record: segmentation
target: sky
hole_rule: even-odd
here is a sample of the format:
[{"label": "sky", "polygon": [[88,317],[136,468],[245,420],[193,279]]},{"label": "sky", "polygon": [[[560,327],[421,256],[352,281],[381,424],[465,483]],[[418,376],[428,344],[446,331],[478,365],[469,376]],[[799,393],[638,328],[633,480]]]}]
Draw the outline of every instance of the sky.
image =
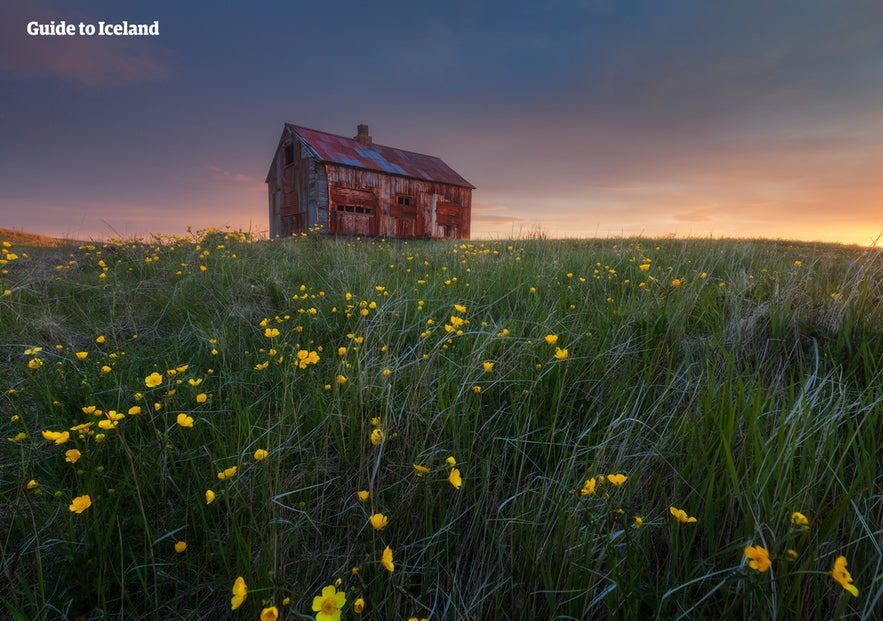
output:
[{"label": "sky", "polygon": [[[285,122],[352,137],[359,123],[368,124],[375,143],[438,156],[478,188],[473,193],[472,237],[503,238],[540,233],[550,237],[759,237],[872,245],[883,230],[883,4],[875,0],[747,0],[738,2],[699,0],[456,0],[203,2],[102,0],[5,0],[0,6],[0,227],[77,239],[180,234],[191,228],[230,227],[259,233],[268,231],[267,172]],[[30,36],[29,22],[76,24],[160,22],[158,36]]]}]

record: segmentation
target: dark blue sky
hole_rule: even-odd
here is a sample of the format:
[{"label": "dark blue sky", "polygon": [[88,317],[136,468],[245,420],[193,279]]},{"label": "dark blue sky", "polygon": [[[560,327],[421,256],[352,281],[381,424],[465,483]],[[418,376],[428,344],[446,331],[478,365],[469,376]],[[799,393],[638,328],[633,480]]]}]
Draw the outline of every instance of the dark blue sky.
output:
[{"label": "dark blue sky", "polygon": [[[182,232],[185,227],[229,226],[267,230],[267,202],[264,178],[284,121],[351,136],[357,123],[368,123],[375,142],[439,156],[475,185],[473,234],[504,237],[540,229],[554,236],[648,234],[764,236],[871,243],[883,225],[883,2],[650,2],[563,0],[544,2],[439,1],[434,3],[345,1],[237,3],[8,0],[0,11],[0,226],[73,237]],[[29,37],[27,22],[61,20],[72,22],[161,22],[159,37]]]}]

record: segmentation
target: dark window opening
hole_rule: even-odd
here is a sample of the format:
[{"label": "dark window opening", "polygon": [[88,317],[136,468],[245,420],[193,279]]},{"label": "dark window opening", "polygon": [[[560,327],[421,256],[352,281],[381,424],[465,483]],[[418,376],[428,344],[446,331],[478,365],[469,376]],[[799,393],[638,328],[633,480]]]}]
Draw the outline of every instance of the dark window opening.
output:
[{"label": "dark window opening", "polygon": [[396,200],[397,205],[410,206],[413,204],[413,197],[404,195],[397,195]]},{"label": "dark window opening", "polygon": [[288,144],[284,146],[284,166],[291,166],[294,162],[294,149],[293,144]]},{"label": "dark window opening", "polygon": [[336,207],[337,211],[344,212],[363,214],[373,214],[373,208],[371,207],[350,205],[337,205]]}]

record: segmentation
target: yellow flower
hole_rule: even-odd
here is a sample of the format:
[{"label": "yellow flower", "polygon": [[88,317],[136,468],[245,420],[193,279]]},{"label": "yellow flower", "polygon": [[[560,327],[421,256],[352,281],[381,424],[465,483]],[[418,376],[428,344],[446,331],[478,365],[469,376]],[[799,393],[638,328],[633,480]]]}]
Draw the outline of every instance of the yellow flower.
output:
[{"label": "yellow flower", "polygon": [[643,524],[643,520],[641,516],[635,515],[637,516],[634,516],[635,529],[640,528]]},{"label": "yellow flower", "polygon": [[558,336],[554,334],[548,334],[545,336],[545,340],[547,344],[552,345],[556,344],[558,339]]},{"label": "yellow flower", "polygon": [[87,358],[89,352],[85,351],[80,351],[82,352],[76,352],[75,354],[77,359],[79,360],[83,360]]},{"label": "yellow flower", "polygon": [[418,477],[426,474],[430,472],[430,468],[424,466],[419,464],[413,464],[413,467],[416,472]]},{"label": "yellow flower", "polygon": [[793,562],[797,560],[798,556],[798,554],[796,550],[792,549],[788,549],[785,554],[786,561],[787,560]]},{"label": "yellow flower", "polygon": [[453,456],[449,456],[446,460],[447,465],[452,467],[457,465],[456,464],[456,460]]},{"label": "yellow flower", "polygon": [[217,478],[221,480],[226,480],[232,478],[235,474],[237,470],[237,466],[233,466],[228,468],[223,471],[217,473]]},{"label": "yellow flower", "polygon": [[462,480],[460,472],[458,468],[453,468],[450,473],[448,479],[449,483],[457,489],[459,490],[462,484]]},{"label": "yellow flower", "polygon": [[790,523],[799,526],[804,527],[808,527],[809,522],[806,516],[799,512],[794,512],[790,517]]},{"label": "yellow flower", "polygon": [[555,358],[559,360],[564,360],[568,358],[569,353],[568,349],[565,349],[557,348],[556,347]]},{"label": "yellow flower", "polygon": [[112,371],[112,367],[111,367],[107,365],[103,365],[100,370],[101,370],[102,373],[109,373]]},{"label": "yellow flower", "polygon": [[271,339],[276,337],[279,336],[280,332],[277,328],[266,328],[264,332],[264,336]]},{"label": "yellow flower", "polygon": [[12,442],[18,442],[27,438],[27,434],[24,432],[19,432],[19,433],[12,437],[8,437],[7,439]]},{"label": "yellow flower", "polygon": [[140,406],[131,406],[133,407],[129,408],[128,413],[130,415],[136,415],[140,414],[142,410],[141,410]]},{"label": "yellow flower", "polygon": [[27,489],[30,490],[35,489],[39,485],[36,480],[32,479],[27,483]]},{"label": "yellow flower", "polygon": [[184,541],[178,541],[177,543],[176,541],[174,548],[177,554],[178,553],[183,553],[186,549],[188,544]]},{"label": "yellow flower", "polygon": [[321,596],[315,596],[312,603],[312,610],[317,613],[316,617],[317,621],[339,621],[341,616],[341,608],[345,605],[346,601],[345,591],[337,592],[335,586],[330,585],[323,588]]},{"label": "yellow flower", "polygon": [[278,610],[276,606],[272,606],[263,609],[260,614],[260,621],[277,621],[278,617]]},{"label": "yellow flower", "polygon": [[216,498],[216,494],[211,490],[206,490],[205,493],[205,497],[206,505],[208,505],[212,503],[215,499]]},{"label": "yellow flower", "polygon": [[149,388],[153,388],[159,386],[163,380],[163,376],[157,372],[153,372],[145,378],[145,385]]},{"label": "yellow flower", "polygon": [[357,497],[359,501],[363,502],[367,501],[369,497],[369,493],[368,490],[359,490],[357,493]]},{"label": "yellow flower", "polygon": [[340,374],[337,374],[335,380],[336,378],[336,383],[340,385],[345,384],[348,380],[344,375]]},{"label": "yellow flower", "polygon": [[380,513],[375,513],[377,514],[372,514],[369,518],[369,522],[374,529],[379,531],[386,527],[388,523],[388,517]]},{"label": "yellow flower", "polygon": [[649,270],[651,266],[650,263],[644,263],[640,265],[639,268],[642,271],[647,271]]},{"label": "yellow flower", "polygon": [[194,423],[194,419],[190,416],[185,413],[178,413],[176,421],[179,426],[188,428],[192,428]]},{"label": "yellow flower", "polygon": [[196,402],[202,404],[200,403],[204,403],[207,401],[207,397],[206,393],[199,393],[196,397]]},{"label": "yellow flower", "polygon": [[254,369],[260,371],[264,370],[268,367],[269,363],[269,361],[264,361],[266,362],[260,363],[255,365]]},{"label": "yellow flower", "polygon": [[31,369],[38,369],[43,366],[43,361],[38,358],[34,358],[29,361],[28,366]]},{"label": "yellow flower", "polygon": [[69,506],[69,510],[74,513],[81,514],[85,510],[91,506],[91,499],[88,494],[73,498],[71,505]]},{"label": "yellow flower", "polygon": [[593,476],[592,478],[585,481],[580,493],[584,496],[590,495],[595,493],[597,482]]},{"label": "yellow flower", "polygon": [[354,601],[353,609],[356,614],[361,614],[364,610],[365,606],[365,602],[363,598],[359,597]]},{"label": "yellow flower", "polygon": [[456,304],[455,303],[454,307],[457,312],[462,313],[466,313],[467,309],[464,305]]},{"label": "yellow flower", "polygon": [[344,356],[347,352],[347,348],[343,346],[342,346],[338,348],[337,352],[339,356]]},{"label": "yellow flower", "polygon": [[46,431],[42,431],[42,436],[48,441],[54,442],[57,446],[65,443],[70,439],[70,433],[67,431],[62,432]]},{"label": "yellow flower", "polygon": [[255,451],[254,455],[254,459],[260,461],[264,459],[268,456],[268,452],[263,449],[259,449]]},{"label": "yellow flower", "polygon": [[767,550],[761,546],[750,546],[745,548],[744,551],[745,556],[749,559],[749,567],[761,573],[766,571],[771,567],[771,562]]},{"label": "yellow flower", "polygon": [[381,563],[389,572],[394,572],[394,567],[392,551],[390,547],[387,545],[382,554]]},{"label": "yellow flower", "polygon": [[838,582],[842,587],[855,597],[858,597],[859,591],[852,583],[852,578],[848,570],[846,569],[847,563],[845,556],[840,555],[835,561],[831,574],[834,580]]},{"label": "yellow flower", "polygon": [[235,581],[232,590],[233,596],[231,599],[231,610],[236,610],[243,602],[246,598],[248,589],[243,577],[239,576]]},{"label": "yellow flower", "polygon": [[626,481],[628,477],[625,475],[619,473],[617,474],[612,474],[607,476],[607,481],[611,483],[611,484],[615,486],[619,486],[623,485]]},{"label": "yellow flower", "polygon": [[678,521],[682,523],[693,523],[698,520],[694,517],[688,516],[686,512],[673,506],[670,506],[670,512],[673,517]]},{"label": "yellow flower", "polygon": [[682,283],[683,282],[679,279],[675,279],[671,281],[672,286],[677,287],[681,285]]},{"label": "yellow flower", "polygon": [[65,461],[72,463],[76,463],[76,462],[81,456],[80,450],[75,449],[71,449],[65,452]]},{"label": "yellow flower", "polygon": [[494,363],[489,361],[487,361],[483,363],[483,368],[484,372],[489,373],[493,372]]},{"label": "yellow flower", "polygon": [[376,446],[383,443],[385,439],[385,435],[383,431],[379,428],[374,428],[371,433],[370,438],[371,443]]},{"label": "yellow flower", "polygon": [[103,344],[105,341],[106,340],[104,336],[102,335],[98,335],[100,336],[96,337],[95,342],[99,344]]}]

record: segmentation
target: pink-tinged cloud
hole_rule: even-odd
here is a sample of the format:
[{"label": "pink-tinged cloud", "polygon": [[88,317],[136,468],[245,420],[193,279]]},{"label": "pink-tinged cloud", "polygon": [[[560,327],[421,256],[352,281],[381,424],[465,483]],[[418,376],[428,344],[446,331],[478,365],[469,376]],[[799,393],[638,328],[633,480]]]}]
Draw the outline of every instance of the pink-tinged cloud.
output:
[{"label": "pink-tinged cloud", "polygon": [[167,75],[171,59],[171,51],[147,37],[49,36],[30,36],[27,31],[28,23],[34,21],[46,24],[52,21],[76,24],[83,22],[97,24],[98,19],[72,7],[62,12],[40,2],[10,3],[0,6],[0,71],[25,78],[56,77],[90,86],[123,85],[158,79]]}]

